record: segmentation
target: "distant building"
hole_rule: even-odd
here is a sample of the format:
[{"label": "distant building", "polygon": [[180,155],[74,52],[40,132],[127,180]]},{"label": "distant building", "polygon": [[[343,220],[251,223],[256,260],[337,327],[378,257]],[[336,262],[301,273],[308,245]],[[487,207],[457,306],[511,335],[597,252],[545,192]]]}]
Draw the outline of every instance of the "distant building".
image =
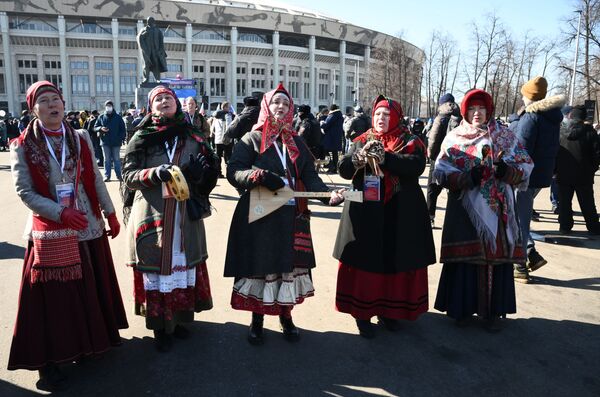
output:
[{"label": "distant building", "polygon": [[[60,2],[44,0],[0,2],[0,26],[2,46],[0,61],[0,108],[17,115],[25,106],[25,91],[32,82],[44,79],[57,83],[63,91],[67,109],[95,109],[101,107],[106,99],[112,99],[118,110],[127,108],[134,100],[134,91],[142,76],[141,54],[135,40],[137,32],[143,28],[145,17],[153,16],[164,32],[169,71],[163,77],[195,78],[199,83],[198,94],[208,96],[211,109],[215,109],[218,103],[227,100],[242,108],[242,98],[255,92],[267,92],[280,81],[288,88],[296,104],[309,104],[315,110],[335,102],[344,110],[354,105],[355,101],[372,100],[363,96],[372,49],[400,39],[374,31],[355,26],[321,14],[296,8],[268,5],[269,1],[171,0],[76,0]],[[421,63],[422,51],[409,44],[418,59],[417,64]]]}]

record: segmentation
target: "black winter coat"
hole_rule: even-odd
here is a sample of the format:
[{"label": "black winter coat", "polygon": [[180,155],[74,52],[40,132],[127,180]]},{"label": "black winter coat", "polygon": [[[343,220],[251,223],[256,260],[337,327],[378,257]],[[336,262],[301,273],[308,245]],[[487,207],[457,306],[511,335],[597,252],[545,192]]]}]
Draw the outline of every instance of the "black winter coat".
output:
[{"label": "black winter coat", "polygon": [[[401,189],[386,204],[383,200],[386,179],[382,177],[381,200],[360,203],[346,202],[343,211],[333,255],[337,259],[346,265],[370,272],[376,273],[393,274],[422,268],[436,262],[435,250],[430,220],[424,196],[418,181],[425,168],[425,157],[423,153],[407,154],[394,154],[386,151],[382,168],[400,177]],[[364,173],[363,169],[357,171],[352,162],[352,154],[364,146],[359,140],[352,144],[347,154],[342,157],[339,163],[339,174],[346,179],[352,179],[353,188],[363,191]]]},{"label": "black winter coat", "polygon": [[244,108],[240,114],[234,119],[227,129],[225,133],[226,136],[231,139],[240,139],[246,133],[252,130],[252,128],[258,120],[260,111],[260,106],[250,106]]},{"label": "black winter coat", "polygon": [[[227,169],[227,179],[235,188],[247,190],[239,199],[234,213],[229,233],[224,275],[228,277],[240,277],[263,276],[269,274],[291,272],[293,268],[293,241],[296,206],[285,205],[265,217],[248,224],[250,190],[256,186],[250,179],[254,167],[271,171],[283,177],[284,170],[275,148],[271,146],[263,154],[259,154],[261,143],[261,131],[253,131],[244,135],[234,147]],[[295,168],[287,155],[287,163],[292,177],[296,178],[296,167],[307,191],[330,191],[318,176],[313,163],[313,158],[300,137],[294,136],[296,144],[300,151]]]},{"label": "black winter coat", "polygon": [[585,124],[580,120],[570,120],[561,127],[560,136],[560,146],[556,165],[558,182],[571,185],[590,185],[594,183],[594,175],[597,170],[600,163],[600,144],[598,136],[592,126]]}]

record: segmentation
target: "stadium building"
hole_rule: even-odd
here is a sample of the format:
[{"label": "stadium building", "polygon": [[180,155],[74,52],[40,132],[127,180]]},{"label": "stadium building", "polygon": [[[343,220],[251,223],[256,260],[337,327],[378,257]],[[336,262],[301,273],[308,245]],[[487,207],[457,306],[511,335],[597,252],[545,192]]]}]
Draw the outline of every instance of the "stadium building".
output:
[{"label": "stadium building", "polygon": [[[213,111],[220,102],[227,100],[241,108],[243,96],[270,90],[279,80],[288,88],[296,104],[309,104],[314,110],[335,103],[343,109],[371,100],[366,94],[372,50],[388,45],[398,38],[343,22],[335,18],[269,1],[175,0],[0,0],[0,22],[2,49],[0,60],[0,109],[6,109],[14,115],[26,108],[25,95],[27,87],[36,81],[45,79],[60,85],[64,94],[67,109],[77,110],[102,108],[105,100],[110,99],[122,110],[134,102],[134,91],[142,76],[141,52],[136,44],[136,34],[143,28],[145,19],[152,15],[164,33],[168,70],[162,77],[195,79],[198,96],[204,96]],[[423,51],[405,42],[419,69],[423,58]]]}]

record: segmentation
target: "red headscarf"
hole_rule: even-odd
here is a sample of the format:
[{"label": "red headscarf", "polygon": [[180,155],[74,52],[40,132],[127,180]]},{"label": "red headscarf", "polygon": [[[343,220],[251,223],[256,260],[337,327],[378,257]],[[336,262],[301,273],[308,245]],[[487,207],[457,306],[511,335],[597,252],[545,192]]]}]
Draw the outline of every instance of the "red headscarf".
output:
[{"label": "red headscarf", "polygon": [[486,117],[485,124],[491,119],[494,109],[493,101],[491,95],[485,91],[480,89],[474,89],[469,91],[468,91],[462,101],[460,106],[461,114],[465,120],[467,120],[468,108],[470,106],[477,105],[481,105],[485,106],[486,110]]},{"label": "red headscarf", "polygon": [[64,105],[64,100],[62,94],[55,85],[48,81],[43,80],[35,83],[31,85],[28,89],[26,93],[26,102],[29,110],[32,110],[38,97],[42,94],[46,92],[52,92],[57,93],[60,97]]},{"label": "red headscarf", "polygon": [[[260,153],[264,153],[270,146],[272,146],[280,135],[286,146],[292,163],[295,163],[299,155],[299,150],[293,138],[296,133],[292,125],[293,121],[294,109],[293,100],[287,91],[280,82],[276,89],[268,92],[263,96],[259,117],[257,123],[253,126],[252,130],[258,130],[262,131],[262,135]],[[276,119],[269,108],[272,98],[278,93],[284,93],[289,99],[290,104],[288,112],[281,120]]]}]

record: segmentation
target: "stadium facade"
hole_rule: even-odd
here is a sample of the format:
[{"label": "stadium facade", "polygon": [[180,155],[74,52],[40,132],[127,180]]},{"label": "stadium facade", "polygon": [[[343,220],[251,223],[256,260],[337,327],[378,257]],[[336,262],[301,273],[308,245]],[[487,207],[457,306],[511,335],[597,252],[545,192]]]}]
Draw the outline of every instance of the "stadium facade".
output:
[{"label": "stadium facade", "polygon": [[[143,28],[146,17],[153,16],[164,33],[168,70],[162,77],[196,79],[198,96],[206,96],[212,110],[222,101],[227,100],[241,108],[242,98],[253,93],[269,91],[279,80],[288,88],[296,104],[309,104],[315,109],[335,103],[344,109],[367,100],[364,90],[372,63],[371,50],[391,45],[397,38],[313,12],[266,1],[178,0],[20,0],[12,1],[0,0],[0,25],[2,48],[0,63],[0,108],[17,115],[25,106],[25,91],[31,83],[43,79],[55,82],[63,89],[67,109],[101,109],[105,100],[110,99],[122,109],[134,102],[134,91],[142,75],[141,53],[136,42],[136,33]],[[422,63],[423,51],[405,42],[418,66]]]}]

